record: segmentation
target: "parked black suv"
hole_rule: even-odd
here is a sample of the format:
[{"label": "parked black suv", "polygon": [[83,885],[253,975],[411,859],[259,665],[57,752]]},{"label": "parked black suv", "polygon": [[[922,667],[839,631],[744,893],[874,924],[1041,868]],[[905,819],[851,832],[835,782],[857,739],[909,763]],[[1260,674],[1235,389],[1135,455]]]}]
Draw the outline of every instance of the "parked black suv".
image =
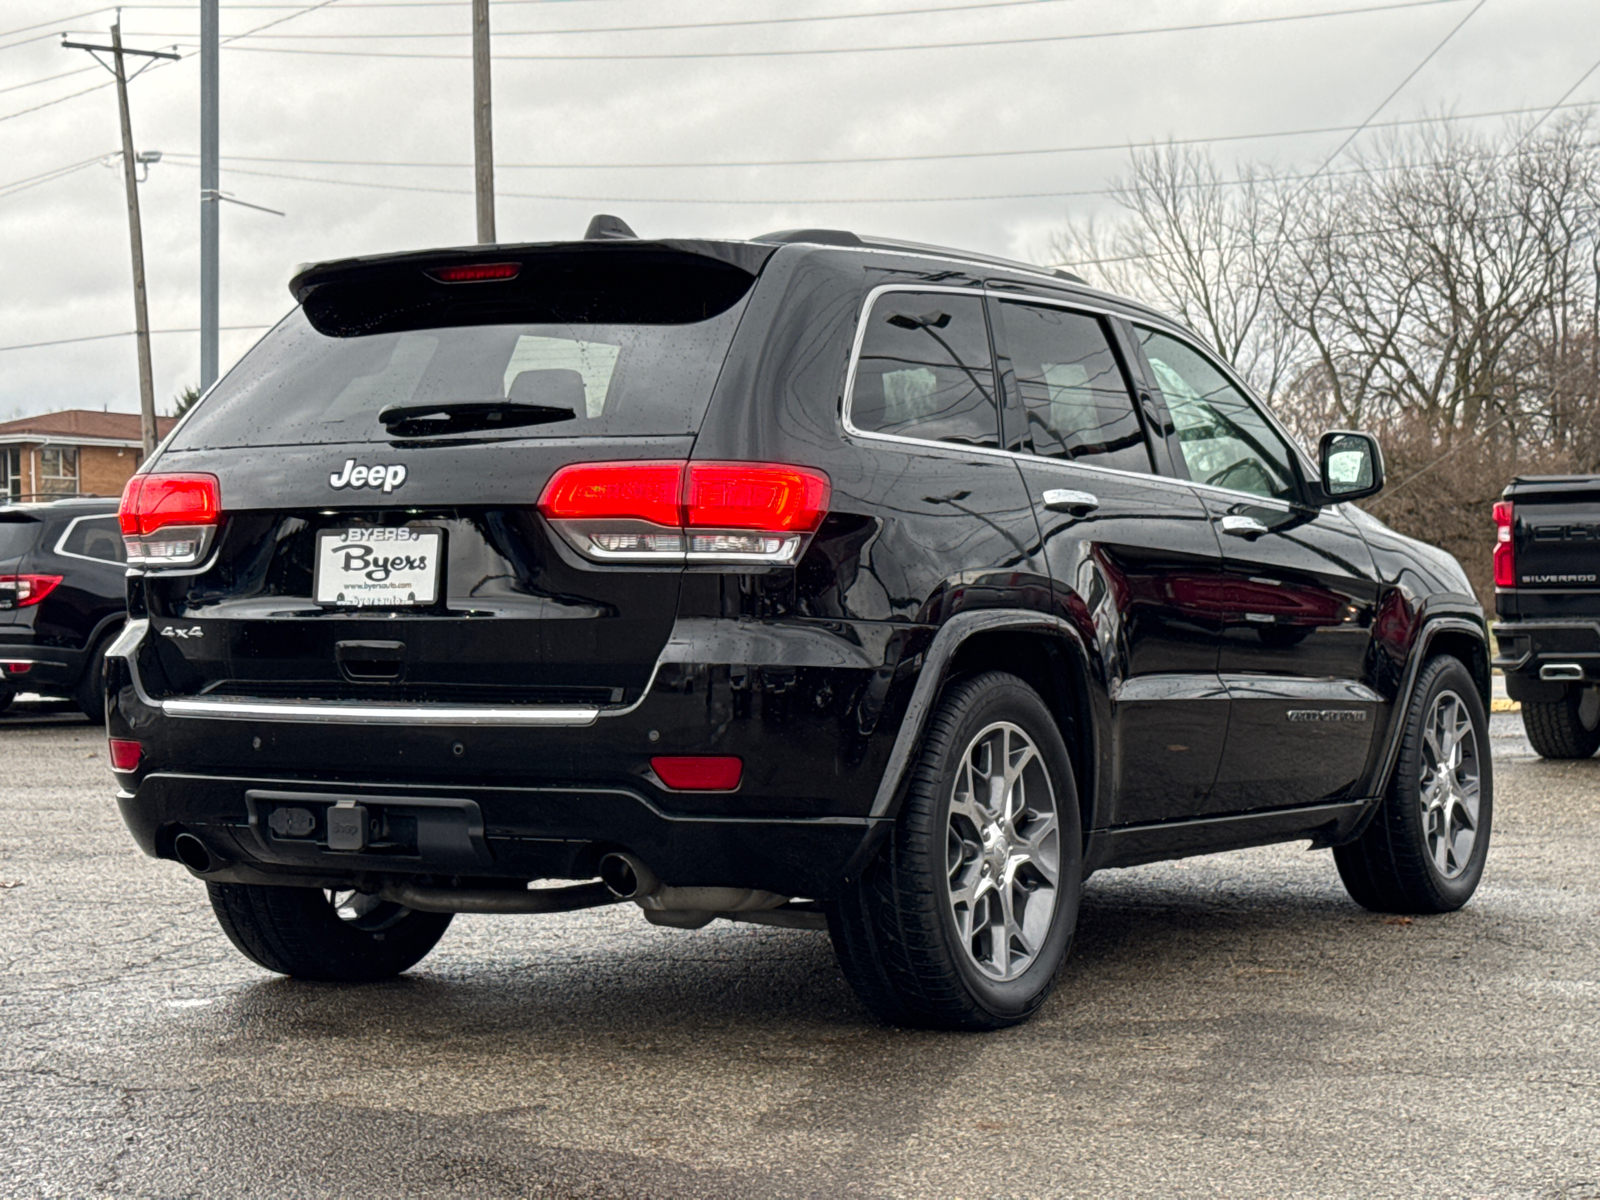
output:
[{"label": "parked black suv", "polygon": [[110,735],[123,815],[146,853],[179,860],[206,881],[221,925],[240,950],[272,971],[352,981],[403,971],[432,949],[454,912],[552,912],[630,898],[657,924],[697,927],[716,917],[829,930],[848,978],[874,1012],[899,1023],[986,1029],[1025,1019],[1044,999],[1072,940],[1082,878],[1098,869],[1299,838],[1330,848],[1352,896],[1379,911],[1446,912],[1466,902],[1482,873],[1491,822],[1485,619],[1458,564],[1344,503],[1382,487],[1382,460],[1365,434],[1330,433],[1312,461],[1193,334],[1146,308],[1021,264],[814,229],[739,241],[642,241],[599,219],[584,242],[395,254],[305,267],[290,284],[300,305],[191,411],[124,496],[132,622],[110,654]]},{"label": "parked black suv", "polygon": [[92,720],[103,721],[105,712],[103,654],[124,622],[126,589],[124,545],[118,529],[117,501],[105,498],[76,498],[0,505],[0,710],[7,708],[19,691],[73,699]]},{"label": "parked black suv", "polygon": [[1536,752],[1548,759],[1588,758],[1600,748],[1600,476],[1519,476],[1508,485],[1493,510],[1498,532],[1494,558],[1497,657],[1493,664],[1504,672],[1509,697],[1519,702],[1525,731]]}]

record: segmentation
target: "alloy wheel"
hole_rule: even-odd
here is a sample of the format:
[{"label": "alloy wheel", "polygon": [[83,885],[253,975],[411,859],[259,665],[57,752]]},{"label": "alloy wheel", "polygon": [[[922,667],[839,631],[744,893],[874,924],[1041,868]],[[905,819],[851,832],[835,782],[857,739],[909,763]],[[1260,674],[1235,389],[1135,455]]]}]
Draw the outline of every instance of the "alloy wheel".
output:
[{"label": "alloy wheel", "polygon": [[948,898],[959,941],[978,970],[996,981],[1014,980],[1031,966],[1048,936],[1056,906],[1061,862],[1061,833],[1053,785],[1038,748],[1025,731],[1015,724],[1000,722],[985,727],[969,743],[958,769],[950,804],[947,835]]},{"label": "alloy wheel", "polygon": [[1420,778],[1420,805],[1426,852],[1442,879],[1455,879],[1467,869],[1478,836],[1481,787],[1481,769],[1477,740],[1470,711],[1457,693],[1446,689],[1437,695],[1424,726]]}]

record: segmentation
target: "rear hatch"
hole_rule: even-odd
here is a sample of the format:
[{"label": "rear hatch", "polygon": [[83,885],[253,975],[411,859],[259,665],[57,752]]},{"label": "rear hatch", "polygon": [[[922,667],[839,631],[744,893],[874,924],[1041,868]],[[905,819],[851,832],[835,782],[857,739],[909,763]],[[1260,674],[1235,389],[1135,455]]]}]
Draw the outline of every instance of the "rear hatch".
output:
[{"label": "rear hatch", "polygon": [[[687,459],[768,247],[689,243],[596,244],[439,252],[333,264],[301,271],[292,286],[302,304],[256,346],[175,432],[150,474],[216,476],[221,519],[201,570],[152,572],[144,584],[161,669],[145,682],[157,694],[472,703],[628,703],[642,693],[674,623],[683,555],[608,556],[536,507],[555,474],[574,463],[677,464]],[[627,494],[635,474],[625,467],[615,490]]]},{"label": "rear hatch", "polygon": [[0,506],[0,629],[17,623],[23,614],[17,603],[19,595],[19,577],[26,569],[26,561],[42,525],[36,516],[24,509]]},{"label": "rear hatch", "polygon": [[1497,520],[1503,529],[1509,529],[1511,553],[1499,550],[1496,565],[1497,611],[1505,616],[1534,617],[1600,617],[1600,477],[1590,476],[1519,477],[1506,489],[1506,498],[1497,509]]}]

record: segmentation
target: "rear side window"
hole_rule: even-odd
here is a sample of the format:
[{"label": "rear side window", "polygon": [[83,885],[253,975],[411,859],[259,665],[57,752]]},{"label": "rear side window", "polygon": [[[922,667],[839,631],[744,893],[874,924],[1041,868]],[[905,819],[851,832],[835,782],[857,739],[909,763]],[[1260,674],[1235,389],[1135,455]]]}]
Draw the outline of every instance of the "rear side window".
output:
[{"label": "rear side window", "polygon": [[993,368],[982,298],[945,294],[885,293],[878,298],[869,312],[857,366],[850,408],[851,423],[859,430],[937,441],[989,447],[1000,446]]},{"label": "rear side window", "polygon": [[[293,312],[243,359],[174,437],[174,449],[386,441],[391,434],[378,417],[385,408],[504,401],[570,411],[570,418],[555,414],[528,427],[507,420],[504,433],[552,437],[691,434],[697,432],[744,307],[743,301],[709,319],[679,324],[477,323],[344,336],[319,333],[301,309]],[[481,425],[471,436],[484,437]]]},{"label": "rear side window", "polygon": [[76,518],[70,525],[55,548],[60,554],[115,564],[126,562],[125,547],[115,515]]},{"label": "rear side window", "polygon": [[1006,352],[1011,358],[1034,453],[1128,471],[1149,472],[1152,466],[1146,439],[1125,378],[1100,317],[1053,307],[1004,301],[999,305]]}]

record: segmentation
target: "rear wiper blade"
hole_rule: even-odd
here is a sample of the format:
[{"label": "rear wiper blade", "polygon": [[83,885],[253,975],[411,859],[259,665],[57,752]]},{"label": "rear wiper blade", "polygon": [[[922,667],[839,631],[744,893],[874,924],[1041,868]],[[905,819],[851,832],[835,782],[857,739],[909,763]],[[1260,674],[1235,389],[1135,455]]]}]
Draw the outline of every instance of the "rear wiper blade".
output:
[{"label": "rear wiper blade", "polygon": [[402,437],[422,437],[474,430],[526,427],[575,419],[577,414],[571,407],[542,405],[506,400],[485,400],[481,401],[445,401],[427,404],[385,406],[378,414],[378,419],[392,435]]}]

